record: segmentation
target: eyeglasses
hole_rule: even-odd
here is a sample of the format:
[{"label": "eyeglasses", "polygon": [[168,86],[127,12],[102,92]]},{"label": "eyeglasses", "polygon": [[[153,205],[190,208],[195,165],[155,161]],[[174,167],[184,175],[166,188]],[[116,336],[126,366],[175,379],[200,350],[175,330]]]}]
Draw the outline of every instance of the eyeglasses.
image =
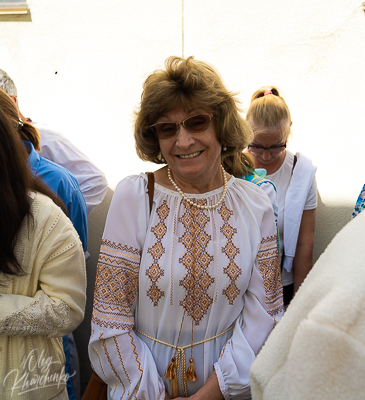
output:
[{"label": "eyeglasses", "polygon": [[264,151],[265,150],[269,151],[272,155],[276,156],[283,152],[286,147],[286,143],[285,143],[281,145],[276,145],[268,147],[266,147],[258,145],[248,145],[248,148],[250,151],[254,156],[258,156],[262,154]]},{"label": "eyeglasses", "polygon": [[155,135],[159,139],[168,139],[174,137],[178,133],[180,125],[183,125],[186,131],[193,134],[198,133],[205,131],[209,128],[212,116],[211,114],[200,114],[188,118],[183,121],[179,123],[173,122],[164,122],[153,124],[149,128]]}]

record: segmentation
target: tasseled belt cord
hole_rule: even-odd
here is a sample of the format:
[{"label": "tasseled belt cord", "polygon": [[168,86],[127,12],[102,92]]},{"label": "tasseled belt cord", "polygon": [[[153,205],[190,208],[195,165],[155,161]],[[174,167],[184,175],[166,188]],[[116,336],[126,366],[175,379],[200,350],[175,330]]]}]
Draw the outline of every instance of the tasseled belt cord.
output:
[{"label": "tasseled belt cord", "polygon": [[[148,335],[136,328],[134,328],[137,332],[152,340],[164,345],[174,348],[175,352],[171,362],[166,369],[165,376],[168,379],[172,381],[172,398],[178,397],[178,376],[180,375],[181,383],[184,395],[187,397],[187,385],[186,381],[196,381],[196,372],[195,375],[195,380],[189,378],[188,374],[191,373],[191,369],[189,372],[189,369],[193,363],[190,358],[190,365],[187,372],[183,373],[186,367],[185,349],[207,342],[216,338],[226,333],[231,330],[234,326],[234,324],[229,327],[229,328],[222,332],[210,338],[194,343],[184,346],[173,345],[162,341],[152,337]],[[179,374],[177,370],[179,365],[180,374]],[[178,340],[179,342],[180,333]],[[195,367],[194,370],[195,373]]]},{"label": "tasseled belt cord", "polygon": [[[175,348],[175,351],[170,363],[167,367],[165,373],[165,377],[169,380],[171,380],[172,398],[176,398],[179,397],[178,390],[178,376],[180,375],[182,388],[186,398],[187,396],[187,386],[186,381],[197,381],[197,376],[194,363],[193,354],[193,346],[209,341],[222,335],[232,329],[233,325],[223,332],[213,337],[199,342],[193,343],[194,320],[192,317],[192,335],[191,344],[181,347],[178,346],[183,325],[186,309],[184,309],[182,320],[176,345],[172,345],[154,338],[142,332],[135,328],[136,331],[156,342]],[[196,247],[196,232],[195,219],[198,209],[194,208],[196,204],[190,204],[186,202],[186,206],[190,208],[192,218],[191,220],[192,224],[193,246],[193,274],[195,277],[195,269],[197,256]],[[182,373],[186,367],[186,363],[184,350],[191,347],[191,356],[189,360],[190,363],[186,373]],[[180,374],[178,372],[178,367],[179,365]]]}]

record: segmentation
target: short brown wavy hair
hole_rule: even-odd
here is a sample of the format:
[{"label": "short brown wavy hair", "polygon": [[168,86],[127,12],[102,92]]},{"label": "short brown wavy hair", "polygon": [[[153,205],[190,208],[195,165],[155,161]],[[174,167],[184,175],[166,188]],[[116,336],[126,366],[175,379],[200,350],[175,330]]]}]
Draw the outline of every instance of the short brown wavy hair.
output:
[{"label": "short brown wavy hair", "polygon": [[221,146],[228,149],[222,153],[222,163],[226,171],[236,176],[246,175],[253,166],[252,159],[241,151],[252,141],[252,131],[250,126],[239,113],[238,102],[235,94],[227,90],[221,78],[214,68],[207,63],[196,60],[192,57],[186,59],[172,56],[165,61],[165,69],[155,71],[145,80],[139,108],[135,113],[135,123],[134,134],[137,154],[142,160],[164,165],[158,140],[149,127],[156,122],[164,114],[180,107],[187,109],[192,107],[201,108],[213,114],[217,139]]}]

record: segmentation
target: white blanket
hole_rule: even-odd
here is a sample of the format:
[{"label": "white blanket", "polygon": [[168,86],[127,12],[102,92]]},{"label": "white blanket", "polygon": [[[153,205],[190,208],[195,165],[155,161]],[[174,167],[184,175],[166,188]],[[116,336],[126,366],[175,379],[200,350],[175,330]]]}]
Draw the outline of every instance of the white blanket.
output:
[{"label": "white blanket", "polygon": [[365,399],[365,248],[364,243],[365,221],[365,213],[361,213],[338,233],[306,278],[293,300],[284,316],[269,337],[250,370],[251,387],[254,400],[284,400],[288,399],[299,400],[318,399],[322,400],[345,399]]}]

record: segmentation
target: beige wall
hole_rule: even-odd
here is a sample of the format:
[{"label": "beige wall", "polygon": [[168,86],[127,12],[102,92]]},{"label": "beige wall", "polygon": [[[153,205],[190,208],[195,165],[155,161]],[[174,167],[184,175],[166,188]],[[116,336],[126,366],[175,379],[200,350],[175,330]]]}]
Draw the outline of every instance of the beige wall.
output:
[{"label": "beige wall", "polygon": [[318,165],[317,179],[320,198],[315,239],[315,260],[319,256],[334,235],[350,218],[351,210],[364,181],[362,164],[365,141],[365,17],[361,0],[309,0],[301,2],[290,0],[154,0],[63,1],[29,0],[30,17],[0,17],[0,67],[9,73],[18,86],[20,108],[25,115],[59,128],[81,148],[106,173],[111,189],[105,201],[90,217],[90,259],[87,264],[89,276],[89,298],[86,318],[76,334],[81,355],[83,384],[87,381],[90,372],[86,351],[89,329],[93,285],[99,244],[112,191],[119,180],[128,175],[156,168],[138,160],[135,154],[132,131],[133,110],[137,106],[144,79],[170,55],[194,56],[212,64],[219,70],[229,88],[238,92],[244,109],[248,107],[251,94],[261,85],[274,84],[280,88],[291,110],[293,122],[291,150],[304,152]]}]

